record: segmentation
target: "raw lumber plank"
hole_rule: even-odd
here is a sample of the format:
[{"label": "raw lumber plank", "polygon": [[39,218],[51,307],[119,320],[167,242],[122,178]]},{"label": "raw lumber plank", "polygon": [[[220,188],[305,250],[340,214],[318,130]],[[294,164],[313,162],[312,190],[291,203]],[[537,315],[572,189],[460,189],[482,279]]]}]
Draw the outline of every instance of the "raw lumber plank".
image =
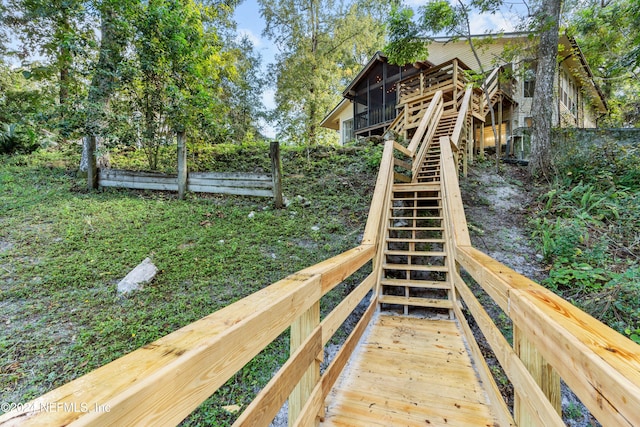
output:
[{"label": "raw lumber plank", "polygon": [[391,270],[406,270],[423,271],[427,271],[448,272],[448,266],[429,265],[407,264],[393,264],[385,263],[383,266],[384,269]]},{"label": "raw lumber plank", "polygon": [[381,295],[379,298],[381,304],[404,305],[423,307],[435,308],[452,309],[452,302],[447,299],[439,299],[415,297],[407,297],[387,295]]},{"label": "raw lumber plank", "polygon": [[177,424],[281,333],[303,312],[320,297],[320,276],[296,273],[272,285],[123,357],[38,398],[34,402],[35,407],[45,408],[49,405],[66,404],[82,409],[82,403],[92,409],[96,406],[109,407],[110,411],[8,413],[0,418],[0,424],[18,419],[25,425],[63,426],[75,421],[83,423],[100,423],[104,425],[136,425]]},{"label": "raw lumber plank", "polygon": [[384,278],[379,282],[384,286],[397,286],[417,288],[434,289],[451,289],[451,285],[446,281],[437,281],[417,280],[395,279],[388,278]]},{"label": "raw lumber plank", "polygon": [[[328,397],[328,407],[323,426],[409,426],[446,425],[465,426],[494,425],[494,418],[488,406],[484,392],[477,378],[459,331],[453,321],[435,320],[379,315],[363,339],[349,366]],[[433,344],[424,343],[423,339]]]},{"label": "raw lumber plank", "polygon": [[321,336],[321,331],[318,326],[307,338],[266,386],[260,392],[233,425],[238,427],[242,426],[249,427],[260,425],[268,425],[276,415],[286,400],[287,395],[292,391],[315,359],[316,355],[322,351]]}]

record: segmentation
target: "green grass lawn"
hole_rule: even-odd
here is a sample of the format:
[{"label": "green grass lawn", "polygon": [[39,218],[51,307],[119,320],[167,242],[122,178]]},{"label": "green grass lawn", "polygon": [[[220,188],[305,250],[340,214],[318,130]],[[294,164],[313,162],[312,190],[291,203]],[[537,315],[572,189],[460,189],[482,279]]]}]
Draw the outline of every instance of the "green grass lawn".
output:
[{"label": "green grass lawn", "polygon": [[[274,210],[271,199],[193,194],[181,201],[172,193],[107,189],[94,192],[85,191],[85,180],[76,176],[77,153],[39,152],[31,156],[0,157],[0,321],[3,325],[0,337],[0,390],[5,402],[23,403],[111,361],[293,273],[359,244],[376,175],[370,159],[360,149],[320,149],[312,150],[283,150],[284,193],[292,202],[288,209]],[[219,408],[224,404],[245,404],[287,357],[288,339],[285,334],[225,386],[185,423],[227,425],[234,418]],[[146,257],[151,257],[159,272],[152,284],[126,297],[117,296],[116,283]],[[268,156],[268,146],[251,148],[254,156]],[[230,171],[235,166],[228,153],[224,164]],[[237,165],[246,166],[246,154]],[[336,291],[346,293],[348,285]]]}]

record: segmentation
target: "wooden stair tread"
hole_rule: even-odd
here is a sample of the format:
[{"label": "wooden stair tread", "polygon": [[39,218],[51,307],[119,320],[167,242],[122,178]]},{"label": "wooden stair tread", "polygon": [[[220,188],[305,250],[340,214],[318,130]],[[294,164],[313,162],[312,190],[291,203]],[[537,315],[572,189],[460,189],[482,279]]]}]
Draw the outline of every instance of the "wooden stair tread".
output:
[{"label": "wooden stair tread", "polygon": [[391,191],[398,192],[413,192],[418,191],[422,192],[427,191],[440,191],[440,185],[430,184],[420,184],[413,183],[409,184],[394,184]]},{"label": "wooden stair tread", "polygon": [[436,257],[443,257],[447,255],[447,253],[442,251],[414,251],[392,250],[385,250],[384,253],[385,255],[400,256],[413,256]]},{"label": "wooden stair tread", "polygon": [[[442,220],[445,218],[441,216],[392,216],[388,219],[393,220]],[[409,208],[404,208],[407,209]]]},{"label": "wooden stair tread", "polygon": [[[389,209],[398,210],[409,210],[409,209],[413,210],[436,209],[441,209],[442,205],[439,204],[431,206],[393,206]],[[422,201],[438,201],[442,200],[441,197],[434,197],[432,198],[425,198],[419,199]],[[401,199],[393,199],[395,200],[414,201],[414,199],[406,198]]]},{"label": "wooden stair tread", "polygon": [[440,289],[447,290],[451,289],[451,285],[448,281],[418,280],[394,279],[388,278],[384,278],[379,281],[382,286],[391,286],[404,287],[436,289]]},{"label": "wooden stair tread", "polygon": [[447,266],[431,265],[407,264],[396,264],[384,263],[382,266],[383,269],[388,270],[401,270],[424,271],[447,272],[450,270]]},{"label": "wooden stair tread", "polygon": [[421,239],[415,238],[386,238],[386,242],[411,243],[445,243],[445,239],[443,238],[419,238]]},{"label": "wooden stair tread", "polygon": [[402,230],[409,231],[444,231],[444,227],[415,227],[412,226],[408,227],[388,227],[389,230],[394,231],[404,231]]},{"label": "wooden stair tread", "polygon": [[421,297],[409,297],[386,295],[381,295],[379,298],[379,302],[383,304],[407,305],[431,308],[453,309],[453,305],[451,301],[447,299],[419,298]]}]

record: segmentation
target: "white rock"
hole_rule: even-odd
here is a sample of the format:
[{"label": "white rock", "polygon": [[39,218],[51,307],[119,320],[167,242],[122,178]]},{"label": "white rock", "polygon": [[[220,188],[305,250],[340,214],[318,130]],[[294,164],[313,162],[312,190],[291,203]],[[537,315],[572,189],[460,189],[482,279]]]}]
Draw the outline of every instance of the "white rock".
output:
[{"label": "white rock", "polygon": [[252,219],[253,217],[254,219],[255,214],[255,213],[256,212],[252,211],[248,214],[248,218]]},{"label": "white rock", "polygon": [[313,231],[319,231],[320,229],[320,227],[316,225],[314,226],[312,226],[311,229]]},{"label": "white rock", "polygon": [[152,262],[150,258],[146,258],[130,272],[118,283],[117,288],[119,294],[125,294],[135,290],[142,289],[143,285],[152,281],[157,273],[158,269]]}]

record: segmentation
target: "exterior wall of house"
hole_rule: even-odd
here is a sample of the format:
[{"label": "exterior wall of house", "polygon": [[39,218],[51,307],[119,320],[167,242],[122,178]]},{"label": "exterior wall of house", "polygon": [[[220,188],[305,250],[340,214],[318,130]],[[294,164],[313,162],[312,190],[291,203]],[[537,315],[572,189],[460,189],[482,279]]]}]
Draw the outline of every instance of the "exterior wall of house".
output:
[{"label": "exterior wall of house", "polygon": [[[580,80],[573,75],[568,63],[563,63],[555,76],[555,104],[553,122],[554,126],[589,128],[596,127],[597,115],[591,107],[589,101],[580,89]],[[526,84],[524,68],[527,64],[519,61],[514,61],[513,70],[517,81],[513,90],[513,99],[518,103],[510,120],[511,130],[531,126],[532,86]],[[477,62],[469,45],[466,41],[461,40],[454,42],[446,42],[434,41],[429,46],[429,61],[437,64],[458,56],[466,65],[474,69],[478,69]],[[479,57],[486,71],[505,63],[501,59],[504,49],[508,44],[513,43],[513,39],[506,37],[504,38],[496,38],[489,44],[479,44],[476,48]],[[490,146],[494,142],[486,140]]]},{"label": "exterior wall of house", "polygon": [[[428,45],[429,55],[427,59],[434,64],[440,64],[457,57],[464,63],[472,69],[479,70],[478,64],[469,45],[466,41],[446,42],[435,41]],[[491,69],[498,65],[504,65],[504,60],[500,61],[504,48],[509,41],[506,39],[496,38],[492,43],[479,46],[476,50],[485,70]]]},{"label": "exterior wall of house", "polygon": [[351,103],[348,103],[345,109],[341,111],[338,117],[339,123],[339,144],[344,145],[354,139],[353,116],[353,108]]}]

